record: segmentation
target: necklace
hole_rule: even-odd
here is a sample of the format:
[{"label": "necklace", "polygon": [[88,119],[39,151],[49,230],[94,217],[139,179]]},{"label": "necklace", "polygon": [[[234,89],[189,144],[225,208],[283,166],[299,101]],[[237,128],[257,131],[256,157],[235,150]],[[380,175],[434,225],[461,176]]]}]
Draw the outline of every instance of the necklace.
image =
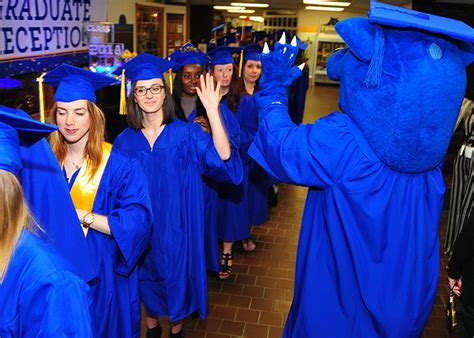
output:
[{"label": "necklace", "polygon": [[69,160],[72,164],[76,171],[77,170],[80,168],[83,161],[83,157],[82,156],[76,164],[76,162],[71,159],[73,158],[69,158]]}]

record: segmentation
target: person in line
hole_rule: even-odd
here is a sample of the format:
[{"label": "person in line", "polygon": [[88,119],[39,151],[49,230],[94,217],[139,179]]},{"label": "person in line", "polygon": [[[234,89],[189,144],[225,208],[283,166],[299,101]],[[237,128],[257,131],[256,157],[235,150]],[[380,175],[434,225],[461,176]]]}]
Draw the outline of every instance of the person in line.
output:
[{"label": "person in line", "polygon": [[207,316],[207,281],[204,248],[204,206],[201,174],[207,175],[218,181],[231,181],[237,184],[242,180],[242,165],[236,148],[229,142],[219,111],[219,84],[215,87],[211,76],[201,77],[197,93],[206,111],[212,135],[203,131],[198,123],[187,123],[175,118],[174,101],[162,76],[174,63],[146,53],[141,53],[115,72],[122,73],[132,82],[132,92],[127,101],[129,127],[116,138],[114,145],[128,157],[137,159],[145,170],[150,192],[155,219],[152,232],[151,250],[146,253],[140,268],[140,292],[146,311],[147,337],[160,337],[162,332],[157,316],[168,316],[171,323],[170,337],[183,337],[183,320],[196,311],[202,319]]},{"label": "person in line", "polygon": [[140,337],[140,316],[137,263],[149,244],[152,219],[152,215],[148,191],[144,173],[138,162],[124,157],[113,147],[104,141],[105,120],[102,112],[96,104],[95,90],[115,82],[114,79],[69,65],[62,65],[46,74],[44,82],[58,87],[55,93],[55,101],[51,115],[53,123],[60,129],[50,135],[49,141],[59,163],[63,169],[64,177],[68,184],[73,202],[85,236],[91,251],[90,264],[96,268],[97,278],[90,282],[92,293],[91,312],[95,337]]},{"label": "person in line", "polygon": [[86,283],[72,273],[67,261],[60,256],[48,241],[47,235],[35,222],[27,206],[18,176],[22,169],[22,163],[20,153],[20,140],[23,147],[29,147],[56,129],[56,127],[35,121],[19,110],[0,106],[0,283],[0,337],[57,337],[61,336],[74,337],[93,337],[87,294],[89,289]]},{"label": "person in line", "polygon": [[[206,111],[197,94],[200,83],[199,79],[209,61],[207,55],[198,50],[192,44],[187,43],[177,51],[170,55],[170,60],[177,63],[173,68],[176,74],[173,84],[173,94],[176,110],[176,117],[184,121],[199,123],[204,131],[212,134],[207,116]],[[217,230],[217,192],[218,182],[203,174],[202,178],[203,182],[204,198],[205,207],[204,208],[205,240],[204,244],[206,259],[206,266],[209,271],[219,272],[219,254]],[[240,139],[239,123],[235,118],[233,113],[229,111],[226,105],[221,103],[219,107],[220,114],[230,142],[237,148],[239,147]]]},{"label": "person in line", "polygon": [[[210,72],[221,85],[220,89],[221,101],[235,115],[240,127],[240,153],[244,166],[244,174],[242,182],[237,186],[223,183],[218,186],[218,212],[217,216],[218,236],[223,242],[223,250],[219,275],[219,279],[226,279],[231,276],[233,261],[233,242],[250,239],[250,226],[248,206],[248,186],[249,164],[250,158],[247,154],[247,150],[254,138],[258,125],[258,118],[253,97],[246,94],[238,75],[238,70],[231,55],[241,51],[241,48],[224,46],[215,49],[208,53],[211,57]],[[256,247],[252,242],[248,242],[249,246],[245,249],[250,252]]]}]

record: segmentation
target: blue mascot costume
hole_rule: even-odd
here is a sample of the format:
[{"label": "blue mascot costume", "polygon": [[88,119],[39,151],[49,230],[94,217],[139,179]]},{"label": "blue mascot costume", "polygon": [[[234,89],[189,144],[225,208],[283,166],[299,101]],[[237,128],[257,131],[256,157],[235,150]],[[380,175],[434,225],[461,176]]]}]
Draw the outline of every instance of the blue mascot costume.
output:
[{"label": "blue mascot costume", "polygon": [[257,101],[261,108],[259,129],[249,154],[278,180],[309,187],[298,247],[294,298],[283,337],[420,337],[433,305],[437,286],[439,259],[438,229],[445,189],[441,169],[465,90],[465,67],[473,61],[474,29],[458,21],[373,2],[368,19],[354,18],[339,22],[335,28],[349,47],[336,53],[328,61],[328,76],[340,80],[340,113],[334,113],[311,124],[295,126],[287,115],[287,89],[302,71],[292,63],[297,52],[295,39],[288,45],[283,38],[272,53],[266,47],[262,56],[263,71]]}]

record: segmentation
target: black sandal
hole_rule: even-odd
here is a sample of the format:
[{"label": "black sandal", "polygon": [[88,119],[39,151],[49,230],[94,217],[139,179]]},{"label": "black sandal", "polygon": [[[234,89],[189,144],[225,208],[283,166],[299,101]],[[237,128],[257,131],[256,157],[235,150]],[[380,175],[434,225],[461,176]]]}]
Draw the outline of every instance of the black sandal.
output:
[{"label": "black sandal", "polygon": [[170,327],[169,336],[171,338],[184,338],[184,333],[182,328],[179,332],[175,333],[172,333],[171,329]]},{"label": "black sandal", "polygon": [[147,329],[147,333],[146,337],[149,338],[161,338],[162,334],[162,329],[160,325],[158,324],[157,326],[151,329]]},{"label": "black sandal", "polygon": [[222,256],[222,260],[225,262],[221,264],[220,268],[219,275],[218,274],[219,279],[224,280],[230,277],[232,270],[232,265],[229,265],[229,260],[230,262],[233,258],[233,254],[231,253],[223,253]]}]

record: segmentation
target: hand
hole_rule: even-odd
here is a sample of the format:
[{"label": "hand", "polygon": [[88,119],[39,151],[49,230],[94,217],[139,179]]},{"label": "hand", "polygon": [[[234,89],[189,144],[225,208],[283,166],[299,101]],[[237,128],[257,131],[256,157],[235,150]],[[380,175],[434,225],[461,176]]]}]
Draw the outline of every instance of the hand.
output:
[{"label": "hand", "polygon": [[460,297],[462,288],[462,279],[453,279],[449,277],[448,278],[449,286],[450,288],[456,296]]},{"label": "hand", "polygon": [[200,124],[203,131],[206,132],[210,132],[210,130],[209,121],[203,116],[199,116],[194,119],[194,122]]},{"label": "hand", "polygon": [[200,76],[200,88],[196,87],[197,93],[208,115],[217,114],[218,112],[218,108],[220,101],[220,82],[217,83],[217,86],[214,86],[214,80],[212,76],[208,73],[206,73],[205,80],[203,75]]}]

